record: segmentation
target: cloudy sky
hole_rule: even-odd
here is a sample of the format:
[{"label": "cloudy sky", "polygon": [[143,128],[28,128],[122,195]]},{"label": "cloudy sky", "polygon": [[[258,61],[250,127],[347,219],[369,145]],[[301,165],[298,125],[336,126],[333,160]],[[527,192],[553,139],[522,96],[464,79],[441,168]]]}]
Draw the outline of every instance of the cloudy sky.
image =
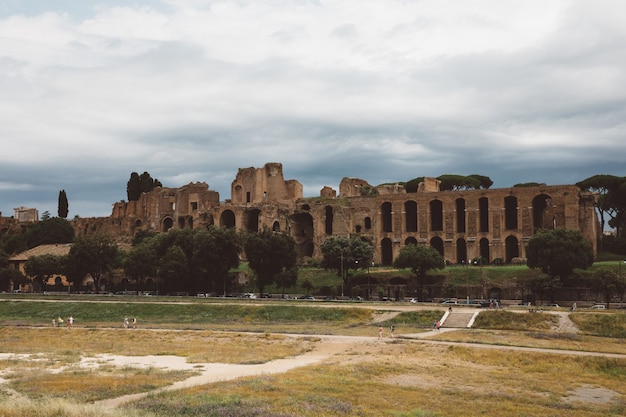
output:
[{"label": "cloudy sky", "polygon": [[596,174],[626,175],[626,2],[622,0],[196,0],[0,0],[0,213],[11,217],[16,206],[34,207],[56,217],[58,192],[66,190],[71,217],[109,216],[114,202],[126,199],[126,184],[132,172],[147,172],[171,188],[203,180],[224,199],[230,198],[230,185],[240,167],[262,167],[267,162],[282,162],[285,178],[301,181],[306,196],[316,196],[325,184],[337,189],[342,177],[359,177],[374,185],[425,176],[482,174],[491,177],[496,188],[523,182],[571,184]]}]

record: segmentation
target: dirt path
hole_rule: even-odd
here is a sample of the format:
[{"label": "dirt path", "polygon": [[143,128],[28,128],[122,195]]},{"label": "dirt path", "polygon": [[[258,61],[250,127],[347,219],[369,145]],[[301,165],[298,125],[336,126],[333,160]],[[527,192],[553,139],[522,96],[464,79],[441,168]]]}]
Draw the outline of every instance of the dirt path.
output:
[{"label": "dirt path", "polygon": [[[130,357],[107,355],[99,355],[94,358],[83,358],[84,366],[95,366],[99,363],[105,362],[110,365],[125,366],[153,367],[168,370],[200,370],[201,374],[159,389],[146,393],[132,394],[100,401],[95,403],[105,408],[113,408],[155,393],[177,390],[216,382],[230,380],[242,377],[281,373],[288,371],[295,368],[324,362],[337,358],[342,354],[354,351],[364,351],[374,346],[392,342],[392,338],[386,337],[380,341],[378,337],[334,336],[320,336],[320,341],[314,350],[298,356],[276,360],[261,364],[248,365],[228,364],[220,363],[190,364],[186,362],[185,358],[173,356],[144,356]],[[425,343],[436,345],[463,346],[478,349],[490,349],[535,352],[577,356],[596,356],[626,359],[626,354],[617,354],[538,348],[439,341],[428,339],[443,332],[456,331],[458,329],[441,329],[439,333],[427,332],[403,335],[397,338],[406,342]],[[571,331],[572,327],[564,320],[563,331]],[[285,336],[296,337],[301,337],[301,335],[294,334]]]}]

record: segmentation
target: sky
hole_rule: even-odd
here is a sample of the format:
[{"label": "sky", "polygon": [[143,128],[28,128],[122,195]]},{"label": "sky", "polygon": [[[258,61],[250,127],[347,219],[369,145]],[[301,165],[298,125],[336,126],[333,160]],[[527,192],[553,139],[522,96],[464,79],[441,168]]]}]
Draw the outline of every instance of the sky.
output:
[{"label": "sky", "polygon": [[448,174],[489,176],[497,189],[520,183],[573,184],[596,174],[626,175],[626,2],[621,0],[243,0],[0,0],[0,213],[8,218],[18,206],[32,207],[57,216],[59,190],[66,190],[70,217],[109,217],[113,203],[127,199],[126,186],[132,172],[147,172],[168,188],[204,181],[225,200],[239,168],[261,167],[268,162],[282,162],[284,177],[302,182],[305,197],[316,197],[325,185],[337,190],[342,177],[359,177],[373,185]]}]

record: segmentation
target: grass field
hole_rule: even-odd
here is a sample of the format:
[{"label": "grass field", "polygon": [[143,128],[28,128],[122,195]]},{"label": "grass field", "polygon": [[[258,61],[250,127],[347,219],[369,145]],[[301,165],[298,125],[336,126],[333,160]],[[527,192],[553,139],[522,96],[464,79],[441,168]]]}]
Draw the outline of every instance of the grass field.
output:
[{"label": "grass field", "polygon": [[[580,329],[576,334],[554,332],[555,318],[550,313],[534,314],[506,311],[485,311],[479,315],[474,329],[436,334],[430,330],[431,322],[443,313],[437,306],[408,309],[386,305],[315,303],[253,303],[241,299],[233,303],[159,298],[149,299],[94,299],[87,303],[74,300],[0,299],[0,382],[0,417],[127,416],[134,417],[217,416],[267,416],[271,417],[374,416],[412,417],[421,416],[621,416],[626,414],[626,359],[622,357],[583,356],[580,352],[625,353],[626,313],[588,312],[568,315]],[[197,374],[203,364],[215,362],[245,365],[262,364],[280,358],[288,358],[323,349],[322,335],[346,335],[342,350],[321,362],[280,373],[245,377],[150,395],[114,408],[105,408],[93,402],[134,393],[150,392]],[[187,371],[115,366],[105,361],[93,369],[80,366],[82,359],[103,354],[138,356],[152,355],[185,357],[192,366]],[[393,323],[399,332],[395,339],[376,340],[376,328],[381,324],[386,328]],[[50,327],[52,317],[71,315],[75,317],[75,329]],[[518,351],[507,348],[517,346],[577,351],[577,356],[533,350]],[[122,329],[123,316],[139,317],[139,329]],[[403,336],[428,332],[429,340],[415,340]],[[373,336],[366,339],[351,336]]]}]

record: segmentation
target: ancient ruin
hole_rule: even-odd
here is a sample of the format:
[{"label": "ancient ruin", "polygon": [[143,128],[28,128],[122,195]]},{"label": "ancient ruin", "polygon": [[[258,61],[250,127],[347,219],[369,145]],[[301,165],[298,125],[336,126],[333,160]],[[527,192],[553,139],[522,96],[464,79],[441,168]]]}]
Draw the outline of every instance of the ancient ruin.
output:
[{"label": "ancient ruin", "polygon": [[261,168],[241,168],[231,186],[231,198],[224,201],[204,182],[192,183],[179,188],[160,187],[144,195],[137,201],[115,203],[110,218],[81,218],[72,220],[77,236],[102,233],[129,239],[140,230],[165,232],[172,228],[199,228],[211,225],[256,231],[264,227],[287,232],[296,240],[301,261],[321,258],[320,244],[330,237],[360,236],[371,241],[375,249],[374,260],[377,264],[390,265],[402,246],[412,242],[432,245],[451,263],[460,263],[482,257],[490,263],[496,261],[509,262],[516,258],[525,258],[525,244],[539,228],[566,228],[580,231],[596,251],[599,228],[594,206],[596,195],[582,191],[574,185],[562,185],[452,191],[439,191],[439,180],[427,178],[420,184],[416,193],[408,193],[401,184],[374,186],[359,178],[344,178],[339,185],[339,194],[329,186],[320,189],[320,197],[304,198],[302,185],[296,180],[284,180],[281,163],[268,163]]}]

